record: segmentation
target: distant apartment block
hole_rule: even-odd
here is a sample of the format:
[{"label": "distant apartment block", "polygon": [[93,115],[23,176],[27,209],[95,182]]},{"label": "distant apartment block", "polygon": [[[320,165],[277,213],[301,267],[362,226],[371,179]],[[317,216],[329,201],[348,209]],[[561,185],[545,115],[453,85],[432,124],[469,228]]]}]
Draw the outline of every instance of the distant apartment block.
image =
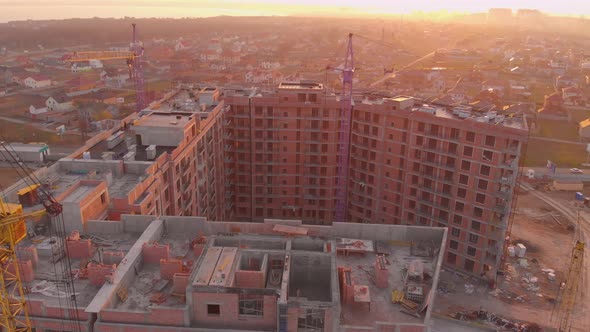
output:
[{"label": "distant apartment block", "polygon": [[[128,118],[117,128],[95,137],[79,150],[48,169],[41,170],[43,182],[58,196],[75,185],[87,187],[82,181],[92,180],[94,188],[106,188],[102,199],[83,199],[84,204],[64,206],[64,217],[71,219],[67,230],[85,230],[85,224],[94,218],[117,220],[124,214],[183,216],[201,216],[211,220],[228,220],[254,222],[277,218],[300,220],[305,224],[330,225],[334,219],[336,182],[339,156],[350,157],[347,188],[347,222],[362,223],[448,227],[449,233],[444,262],[448,266],[479,277],[484,276],[494,279],[501,262],[508,229],[520,158],[528,136],[526,121],[520,117],[509,117],[493,112],[483,113],[472,110],[469,106],[447,107],[425,104],[411,97],[386,98],[355,95],[348,153],[339,152],[340,104],[339,96],[325,90],[321,83],[281,83],[276,90],[226,89],[222,94],[216,89],[181,87],[150,106],[151,110]],[[87,188],[77,193],[99,197],[101,190]],[[89,207],[97,203],[100,213]]]}]

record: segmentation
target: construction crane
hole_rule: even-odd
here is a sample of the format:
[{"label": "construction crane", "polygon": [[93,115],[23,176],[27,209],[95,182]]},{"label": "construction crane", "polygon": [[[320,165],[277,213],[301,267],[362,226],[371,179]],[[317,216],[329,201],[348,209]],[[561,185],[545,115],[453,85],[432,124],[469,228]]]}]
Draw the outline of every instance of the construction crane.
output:
[{"label": "construction crane", "polygon": [[7,203],[0,199],[0,304],[1,308],[0,317],[0,330],[10,332],[31,331],[31,325],[26,304],[25,293],[16,256],[16,245],[24,239],[27,235],[26,219],[39,217],[47,214],[51,216],[56,216],[61,214],[62,208],[61,204],[51,199],[43,201],[44,208],[36,211],[25,213],[23,212],[22,205]]},{"label": "construction crane", "polygon": [[573,248],[570,262],[566,278],[565,277],[566,282],[562,292],[561,300],[558,309],[558,332],[568,332],[572,331],[572,324],[571,317],[575,304],[578,286],[582,272],[585,244],[586,243],[577,240]]},{"label": "construction crane", "polygon": [[346,222],[347,198],[348,170],[349,160],[350,131],[352,111],[352,101],[353,75],[355,70],[354,63],[354,57],[352,39],[353,35],[351,32],[348,37],[348,42],[346,55],[344,64],[342,68],[327,68],[342,72],[342,92],[340,98],[341,107],[340,112],[340,134],[338,152],[338,169],[337,178],[336,199],[335,222]]},{"label": "construction crane", "polygon": [[64,55],[64,62],[83,62],[93,60],[99,60],[103,61],[108,60],[125,60],[128,67],[130,78],[134,79],[136,98],[136,111],[138,112],[142,110],[146,107],[146,99],[144,83],[143,66],[143,62],[144,50],[143,45],[138,39],[136,25],[134,22],[132,25],[132,42],[128,51],[96,51],[74,52]]}]

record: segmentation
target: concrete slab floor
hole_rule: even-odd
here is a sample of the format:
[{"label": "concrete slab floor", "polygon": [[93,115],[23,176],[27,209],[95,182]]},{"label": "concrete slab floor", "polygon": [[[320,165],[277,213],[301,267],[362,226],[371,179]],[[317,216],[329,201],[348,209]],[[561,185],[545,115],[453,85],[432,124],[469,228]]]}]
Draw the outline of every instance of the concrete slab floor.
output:
[{"label": "concrete slab floor", "polygon": [[[352,269],[352,280],[355,285],[368,285],[371,301],[370,310],[366,306],[361,307],[356,304],[342,304],[341,324],[360,326],[373,326],[375,322],[424,323],[424,317],[417,318],[401,312],[401,305],[392,303],[391,298],[393,289],[402,291],[404,286],[403,279],[404,274],[410,262],[415,259],[423,260],[425,272],[432,274],[434,270],[434,258],[424,257],[417,257],[410,255],[410,246],[384,244],[382,251],[389,253],[387,257],[390,264],[386,265],[389,275],[389,287],[382,289],[375,286],[374,279],[375,254],[358,255],[352,254],[348,256],[337,255],[337,267],[344,266]],[[424,292],[425,297],[433,280],[431,279],[425,282],[426,286]]]}]

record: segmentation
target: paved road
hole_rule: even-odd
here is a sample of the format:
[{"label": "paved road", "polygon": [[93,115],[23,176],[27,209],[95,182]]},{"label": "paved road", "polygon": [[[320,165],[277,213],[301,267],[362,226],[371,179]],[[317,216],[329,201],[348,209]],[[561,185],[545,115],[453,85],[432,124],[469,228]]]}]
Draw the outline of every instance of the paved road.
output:
[{"label": "paved road", "polygon": [[369,85],[370,88],[377,86],[382,83],[386,81],[388,79],[395,77],[397,73],[406,69],[430,57],[434,56],[435,52],[434,51],[430,53],[429,53],[422,57],[406,65],[399,70],[385,76]]},{"label": "paved road", "polygon": [[579,174],[575,173],[571,173],[570,168],[557,168],[555,174],[551,173],[550,170],[545,167],[524,167],[520,169],[525,177],[526,176],[526,172],[530,169],[534,170],[537,177],[545,175],[549,176],[550,178],[565,179],[573,179],[585,181],[590,181],[590,169],[581,169],[585,173]]},{"label": "paved road", "polygon": [[[567,206],[544,193],[536,190],[527,183],[522,183],[521,188],[543,201],[554,208],[564,216],[574,225],[578,225],[579,239],[587,243],[590,235],[590,215],[584,211],[580,211],[578,219],[578,213],[573,211],[572,207]],[[576,331],[585,332],[590,330],[590,318],[588,301],[586,295],[590,287],[590,266],[589,259],[583,260],[583,267],[582,274],[578,289],[578,294],[576,300],[576,304],[573,317],[572,331]],[[588,257],[588,251],[586,247],[584,256]]]},{"label": "paved road", "polygon": [[551,142],[561,143],[577,145],[586,146],[589,144],[585,143],[574,141],[559,139],[545,137],[535,136],[529,136],[529,140],[539,140]]}]

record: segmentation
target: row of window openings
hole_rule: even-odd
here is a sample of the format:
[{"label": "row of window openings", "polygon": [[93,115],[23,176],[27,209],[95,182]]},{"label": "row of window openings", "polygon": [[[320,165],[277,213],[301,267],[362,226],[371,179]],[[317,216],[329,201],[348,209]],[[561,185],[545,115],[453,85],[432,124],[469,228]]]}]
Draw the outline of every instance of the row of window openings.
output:
[{"label": "row of window openings", "polygon": [[[419,122],[417,126],[417,132],[426,132],[430,135],[438,136],[442,134],[442,129],[445,128],[438,125],[431,124],[427,126],[424,122]],[[490,147],[494,147],[496,143],[496,136],[486,135],[484,140],[484,144]],[[469,131],[465,133],[465,140],[468,142],[474,143],[476,139],[476,133]],[[454,139],[459,139],[460,135],[460,131],[455,128],[451,128],[450,137]]]},{"label": "row of window openings", "polygon": [[[455,204],[454,211],[461,212],[463,212],[465,207],[465,203],[457,201]],[[483,209],[479,207],[473,207],[473,211],[472,214],[476,217],[482,217],[483,215]],[[450,199],[442,197],[440,201],[439,205],[444,207],[446,208],[450,208]],[[410,209],[415,209],[416,207],[416,201],[412,200],[410,200],[408,205]],[[426,205],[421,204],[421,210],[424,211],[426,210]]]},{"label": "row of window openings", "polygon": [[[428,139],[428,143],[424,146],[424,141],[422,136],[416,136],[416,146],[426,147],[432,149],[437,149],[437,141],[433,139]],[[489,150],[482,150],[482,158],[483,160],[491,162],[494,156],[494,152]],[[474,148],[470,146],[463,146],[463,155],[469,157],[473,157]],[[453,154],[456,154],[458,149],[458,144],[454,143],[450,143],[446,151]],[[420,150],[415,150],[415,158],[420,158],[422,151]]]},{"label": "row of window openings", "polygon": [[[467,248],[467,254],[474,257],[476,254],[477,250],[475,247],[469,246]],[[454,250],[458,250],[459,243],[457,241],[451,240],[449,246],[450,248]],[[471,241],[471,236],[470,238],[470,242],[475,243],[477,243],[477,239],[476,240],[475,242]],[[477,238],[477,235],[472,235],[476,238]]]},{"label": "row of window openings", "polygon": [[[481,222],[475,220],[471,220],[471,223],[470,228],[475,231],[480,231],[481,229]],[[460,215],[455,214],[453,217],[453,224],[460,225],[462,225],[463,219],[464,218]],[[448,220],[449,213],[445,211],[439,211],[438,218],[445,221],[445,223],[449,221]],[[414,213],[408,212],[407,217],[408,215],[408,220],[415,220],[415,217]],[[457,238],[460,234],[460,230],[457,228],[453,228],[452,231],[453,233],[457,232]],[[419,218],[423,218],[425,217],[421,217]]]}]

